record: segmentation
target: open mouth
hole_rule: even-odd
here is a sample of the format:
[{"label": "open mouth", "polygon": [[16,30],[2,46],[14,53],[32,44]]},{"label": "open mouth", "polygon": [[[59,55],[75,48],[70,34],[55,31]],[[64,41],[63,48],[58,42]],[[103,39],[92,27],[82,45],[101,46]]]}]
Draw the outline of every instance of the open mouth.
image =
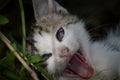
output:
[{"label": "open mouth", "polygon": [[86,55],[83,50],[79,49],[72,57],[69,62],[63,73],[63,76],[71,77],[75,77],[88,78],[92,77],[94,74],[94,70],[92,66],[91,66],[89,61],[88,60]]}]

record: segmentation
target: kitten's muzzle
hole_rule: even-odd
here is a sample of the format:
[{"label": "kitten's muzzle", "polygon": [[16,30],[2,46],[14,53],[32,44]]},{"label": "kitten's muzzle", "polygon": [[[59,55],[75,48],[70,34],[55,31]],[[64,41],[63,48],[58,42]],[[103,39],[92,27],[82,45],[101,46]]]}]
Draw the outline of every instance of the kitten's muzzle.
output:
[{"label": "kitten's muzzle", "polygon": [[63,58],[72,59],[70,58],[74,55],[69,52],[69,48],[65,47],[61,49],[60,50],[59,57],[62,58]]}]

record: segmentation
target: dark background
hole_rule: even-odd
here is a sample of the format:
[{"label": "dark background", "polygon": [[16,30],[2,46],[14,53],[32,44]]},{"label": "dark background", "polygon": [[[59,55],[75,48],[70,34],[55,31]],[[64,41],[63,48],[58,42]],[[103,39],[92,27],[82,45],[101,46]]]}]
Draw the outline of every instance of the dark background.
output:
[{"label": "dark background", "polygon": [[[104,29],[110,30],[110,27],[114,27],[119,23],[120,15],[120,0],[58,0],[56,1],[68,10],[70,14],[76,15],[81,19],[82,19],[86,22],[87,28],[88,30],[92,30],[90,32],[96,39],[96,37],[98,38],[103,36],[105,36],[100,34],[104,34]],[[0,25],[0,30],[3,31],[3,32],[16,37],[16,38],[20,38],[21,34],[21,24],[20,11],[19,7],[18,0],[1,0],[0,3],[0,15],[4,15],[5,16],[9,19],[9,23],[6,25]],[[32,25],[34,21],[34,17],[32,5],[31,0],[23,0],[25,12],[26,23],[27,27],[28,28]],[[98,33],[95,35],[93,34]],[[26,29],[28,30],[30,29]]]}]

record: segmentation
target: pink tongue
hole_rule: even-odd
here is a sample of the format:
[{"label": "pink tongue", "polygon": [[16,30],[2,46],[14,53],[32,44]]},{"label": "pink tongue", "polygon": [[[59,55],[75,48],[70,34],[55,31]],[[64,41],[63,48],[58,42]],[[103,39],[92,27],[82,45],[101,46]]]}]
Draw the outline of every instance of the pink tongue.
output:
[{"label": "pink tongue", "polygon": [[80,50],[76,53],[75,54],[72,58],[64,71],[64,75],[70,77],[74,77],[79,76],[83,78],[89,78],[93,76],[94,72],[93,68],[92,67],[85,58],[85,54],[84,56],[83,53],[82,54]]}]

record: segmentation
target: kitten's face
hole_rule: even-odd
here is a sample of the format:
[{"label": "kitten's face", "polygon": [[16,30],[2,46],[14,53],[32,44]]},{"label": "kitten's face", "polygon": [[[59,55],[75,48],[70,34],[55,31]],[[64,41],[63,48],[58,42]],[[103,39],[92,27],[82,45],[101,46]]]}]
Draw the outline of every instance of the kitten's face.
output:
[{"label": "kitten's face", "polygon": [[63,75],[64,72],[67,67],[67,66],[75,53],[77,53],[78,50],[81,49],[86,53],[88,54],[86,57],[90,56],[89,55],[88,41],[88,36],[83,27],[84,25],[85,24],[81,21],[77,21],[79,20],[75,18],[77,17],[67,16],[63,17],[59,15],[51,15],[47,17],[44,17],[37,22],[34,27],[33,36],[32,38],[34,42],[33,45],[36,49],[35,49],[34,53],[39,54],[45,58],[47,60],[43,63],[47,65],[45,67],[48,72],[53,75]]},{"label": "kitten's face", "polygon": [[[56,2],[54,0],[50,0],[52,1],[51,3],[53,4],[49,4],[49,0],[33,0],[33,4],[36,22],[35,26],[32,27],[33,31],[30,33],[33,35],[29,35],[28,38],[30,37],[30,40],[28,41],[33,41],[31,46],[28,46],[28,52],[31,53],[35,54],[39,54],[45,58],[46,60],[45,62],[41,63],[40,64],[40,65],[44,65],[44,67],[51,75],[55,75],[73,77],[80,76],[78,77],[88,78],[92,76],[93,76],[93,72],[94,72],[90,62],[90,57],[89,42],[87,33],[84,28],[84,24],[83,22],[78,20],[76,17],[72,16],[69,15],[66,9],[65,9]],[[46,67],[45,65],[46,63]]]}]

